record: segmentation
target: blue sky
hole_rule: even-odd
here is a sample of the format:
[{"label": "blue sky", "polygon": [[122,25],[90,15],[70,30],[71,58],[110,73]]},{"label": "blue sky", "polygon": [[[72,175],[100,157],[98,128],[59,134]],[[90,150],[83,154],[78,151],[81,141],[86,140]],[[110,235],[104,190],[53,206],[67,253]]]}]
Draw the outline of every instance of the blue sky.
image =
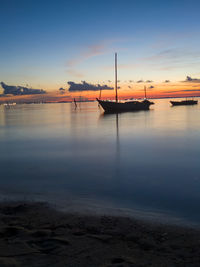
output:
[{"label": "blue sky", "polygon": [[148,79],[158,82],[168,79],[174,81],[179,81],[185,79],[186,75],[200,77],[200,37],[199,33],[200,25],[199,14],[200,2],[195,0],[187,1],[141,1],[135,0],[114,1],[110,0],[104,1],[76,1],[0,0],[0,22],[1,26],[0,31],[0,80],[12,84],[23,85],[27,84],[33,87],[51,90],[66,86],[68,80],[78,82],[84,80],[94,83],[100,83],[109,80],[113,80],[113,66],[114,52],[118,51],[119,63],[120,80],[131,80]]}]

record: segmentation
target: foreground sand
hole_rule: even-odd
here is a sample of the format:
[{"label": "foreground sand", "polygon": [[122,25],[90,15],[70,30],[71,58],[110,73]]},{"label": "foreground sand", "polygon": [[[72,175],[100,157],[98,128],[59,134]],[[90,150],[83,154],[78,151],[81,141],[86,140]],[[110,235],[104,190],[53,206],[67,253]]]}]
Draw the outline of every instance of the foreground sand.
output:
[{"label": "foreground sand", "polygon": [[160,225],[155,225],[127,218],[114,217],[108,216],[97,216],[74,214],[66,214],[50,209],[47,205],[39,203],[0,203],[0,266],[71,266],[160,266],[200,266],[200,231],[192,229],[180,227]]}]

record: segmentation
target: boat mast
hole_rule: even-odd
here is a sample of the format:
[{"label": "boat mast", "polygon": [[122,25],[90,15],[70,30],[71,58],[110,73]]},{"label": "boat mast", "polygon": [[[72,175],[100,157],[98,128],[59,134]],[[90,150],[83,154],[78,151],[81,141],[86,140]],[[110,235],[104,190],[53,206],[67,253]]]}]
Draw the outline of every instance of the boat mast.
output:
[{"label": "boat mast", "polygon": [[145,100],[146,98],[146,86],[144,86]]},{"label": "boat mast", "polygon": [[99,99],[101,99],[101,88],[99,94]]},{"label": "boat mast", "polygon": [[117,53],[115,53],[115,90],[116,96],[115,97],[117,103],[118,101],[117,87]]}]

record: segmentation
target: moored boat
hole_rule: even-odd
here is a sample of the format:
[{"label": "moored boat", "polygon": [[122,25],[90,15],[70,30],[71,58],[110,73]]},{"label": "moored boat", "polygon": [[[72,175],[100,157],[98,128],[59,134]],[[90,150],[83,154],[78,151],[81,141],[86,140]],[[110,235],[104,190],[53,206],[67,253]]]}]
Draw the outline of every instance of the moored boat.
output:
[{"label": "moored boat", "polygon": [[113,113],[119,112],[134,111],[145,110],[149,110],[150,105],[154,104],[155,103],[151,102],[148,100],[147,99],[142,101],[134,101],[120,102],[116,102],[105,100],[106,101],[97,99],[98,102],[104,110],[106,112],[115,112]]},{"label": "moored boat", "polygon": [[184,100],[180,101],[170,101],[170,102],[173,106],[182,105],[191,105],[198,104],[198,100]]},{"label": "moored boat", "polygon": [[146,99],[146,86],[145,89],[145,99],[142,101],[133,101],[119,102],[118,100],[117,87],[118,89],[117,82],[117,53],[115,53],[115,91],[116,95],[115,97],[115,101],[101,100],[97,98],[97,100],[100,106],[103,108],[105,112],[114,113],[123,112],[132,111],[149,110],[150,105],[154,104],[154,103]]}]

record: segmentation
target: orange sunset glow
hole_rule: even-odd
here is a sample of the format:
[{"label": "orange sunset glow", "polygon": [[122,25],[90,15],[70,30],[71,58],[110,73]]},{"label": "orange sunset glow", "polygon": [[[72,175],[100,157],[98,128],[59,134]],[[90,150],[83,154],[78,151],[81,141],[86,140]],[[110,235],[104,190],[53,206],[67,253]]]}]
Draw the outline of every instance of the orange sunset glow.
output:
[{"label": "orange sunset glow", "polygon": [[[197,83],[189,82],[183,82],[177,83],[179,82],[173,83],[174,82],[166,83],[151,83],[150,85],[146,83],[142,83],[138,84],[133,83],[129,84],[120,82],[118,85],[119,89],[118,90],[118,95],[120,100],[128,99],[132,98],[136,99],[140,98],[144,98],[144,85],[147,89],[147,97],[150,98],[180,97],[196,97],[200,96],[200,87]],[[2,96],[0,99],[0,103],[8,102],[9,101],[13,101],[18,103],[29,102],[64,102],[62,101],[70,102],[74,100],[74,98],[81,101],[94,100],[100,96],[100,91],[92,91],[74,92],[70,92],[66,90],[62,94],[58,91],[50,91],[45,94],[41,95],[27,95],[11,96],[13,95]],[[115,99],[115,94],[114,90],[101,90],[101,99]]]}]

